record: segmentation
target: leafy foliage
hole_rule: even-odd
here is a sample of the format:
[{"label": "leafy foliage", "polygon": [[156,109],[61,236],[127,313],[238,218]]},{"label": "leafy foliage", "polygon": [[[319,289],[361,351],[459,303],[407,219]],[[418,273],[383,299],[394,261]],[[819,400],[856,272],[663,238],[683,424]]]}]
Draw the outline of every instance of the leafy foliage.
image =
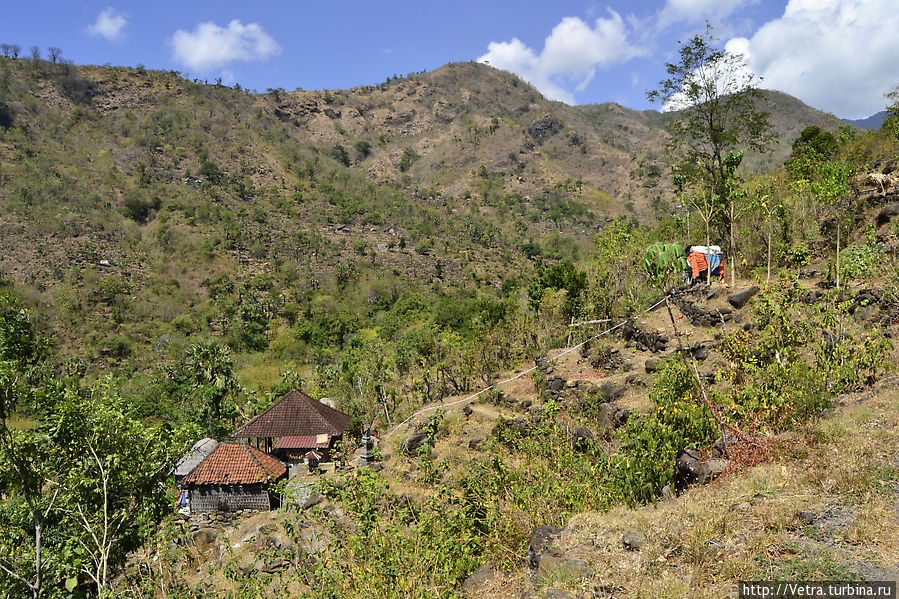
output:
[{"label": "leafy foliage", "polygon": [[753,79],[743,67],[742,57],[714,48],[711,27],[703,34],[697,34],[681,45],[679,64],[666,64],[669,78],[660,82],[659,89],[647,93],[650,101],[660,101],[668,108],[680,111],[667,125],[671,138],[669,150],[675,159],[674,172],[704,189],[706,193],[725,198],[728,177],[726,161],[728,154],[743,147],[763,149],[773,140],[768,114],[759,108],[760,93],[752,87]]},{"label": "leafy foliage", "polygon": [[680,244],[659,242],[648,247],[643,260],[643,267],[647,274],[658,284],[676,277],[686,269],[688,265],[684,248]]}]

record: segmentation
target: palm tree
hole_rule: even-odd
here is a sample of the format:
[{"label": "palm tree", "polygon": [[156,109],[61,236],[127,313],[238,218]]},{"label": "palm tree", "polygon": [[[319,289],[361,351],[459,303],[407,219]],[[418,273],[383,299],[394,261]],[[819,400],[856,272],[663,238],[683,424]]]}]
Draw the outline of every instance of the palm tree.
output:
[{"label": "palm tree", "polygon": [[229,393],[238,391],[240,386],[234,373],[233,363],[229,349],[213,339],[196,343],[188,347],[183,364],[184,372],[192,383],[192,387],[205,404],[210,438],[216,438],[215,426],[221,414],[222,401]]}]

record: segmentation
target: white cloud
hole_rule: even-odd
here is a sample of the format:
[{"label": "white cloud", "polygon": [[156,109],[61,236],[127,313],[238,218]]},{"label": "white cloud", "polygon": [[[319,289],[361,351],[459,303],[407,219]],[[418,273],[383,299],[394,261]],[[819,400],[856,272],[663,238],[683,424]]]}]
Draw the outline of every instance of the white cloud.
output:
[{"label": "white cloud", "polygon": [[706,20],[720,21],[733,14],[736,10],[744,5],[757,1],[758,0],[668,0],[659,14],[657,25],[660,29],[675,23],[684,23],[691,24],[700,23]]},{"label": "white cloud", "polygon": [[863,118],[882,110],[886,103],[883,95],[899,81],[896,58],[899,54],[899,17],[894,0],[790,0],[782,17],[764,24],[751,38],[736,38],[728,42],[728,47],[742,50],[749,67],[763,78],[762,87],[780,90],[795,96],[814,107],[830,112],[844,118]]},{"label": "white cloud", "polygon": [[491,42],[488,46],[488,52],[476,60],[514,73],[533,84],[548,98],[574,104],[574,93],[568,89],[573,83],[575,92],[583,91],[592,80],[598,68],[604,68],[624,62],[636,56],[645,54],[644,50],[629,43],[627,27],[618,13],[609,9],[609,18],[597,18],[593,27],[576,17],[567,17],[557,24],[545,41],[543,50],[539,54],[517,38],[504,42]]},{"label": "white cloud", "polygon": [[111,7],[108,7],[99,13],[95,22],[86,29],[89,34],[102,37],[109,41],[119,41],[123,36],[123,30],[128,22],[126,17]]},{"label": "white cloud", "polygon": [[232,20],[226,29],[211,22],[199,23],[193,31],[177,30],[170,41],[173,48],[175,59],[192,69],[203,71],[219,68],[233,61],[242,61],[246,62],[264,60],[280,53],[281,49],[275,40],[265,32],[258,23],[243,24],[238,20]]}]

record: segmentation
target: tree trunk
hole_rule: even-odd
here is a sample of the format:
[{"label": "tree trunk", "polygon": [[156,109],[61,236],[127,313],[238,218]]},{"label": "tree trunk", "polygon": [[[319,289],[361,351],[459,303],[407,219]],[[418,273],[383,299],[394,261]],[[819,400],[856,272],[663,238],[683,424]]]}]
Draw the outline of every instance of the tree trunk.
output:
[{"label": "tree trunk", "polygon": [[733,200],[731,200],[729,225],[730,239],[730,246],[729,250],[730,254],[731,276],[731,287],[735,287],[735,253],[734,230],[735,207]]},{"label": "tree trunk", "polygon": [[837,235],[836,258],[836,286],[838,290],[840,287],[840,257],[841,225],[840,220],[838,214],[837,221]]},{"label": "tree trunk", "polygon": [[706,282],[709,287],[711,284],[711,278],[710,255],[711,252],[710,247],[710,217],[706,222],[706,256],[707,260],[706,277]]},{"label": "tree trunk", "polygon": [[772,229],[771,218],[769,214],[768,222],[767,259],[767,268],[766,285],[770,284],[771,265],[772,245]]},{"label": "tree trunk", "polygon": [[691,242],[690,235],[690,212],[688,208],[687,212],[686,221],[686,238],[685,245],[689,244]]},{"label": "tree trunk", "polygon": [[33,598],[37,599],[40,595],[42,583],[42,537],[43,519],[39,517],[38,513],[34,513],[35,537],[35,563],[36,573],[34,586],[32,586]]}]

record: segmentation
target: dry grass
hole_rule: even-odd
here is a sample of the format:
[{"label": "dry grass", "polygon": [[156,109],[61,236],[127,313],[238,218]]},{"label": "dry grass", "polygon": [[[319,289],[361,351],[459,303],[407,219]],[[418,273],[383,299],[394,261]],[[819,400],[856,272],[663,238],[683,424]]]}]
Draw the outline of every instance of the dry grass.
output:
[{"label": "dry grass", "polygon": [[[571,519],[558,543],[566,558],[586,560],[594,574],[580,585],[584,589],[617,588],[616,597],[643,598],[696,598],[732,596],[739,580],[767,578],[800,579],[831,579],[874,572],[899,572],[899,397],[891,386],[885,386],[861,399],[849,396],[835,415],[809,428],[806,439],[782,447],[771,461],[731,475],[708,486],[694,488],[675,499],[638,509],[616,508],[606,513],[583,513]],[[647,543],[639,552],[625,551],[621,536],[632,529],[646,533]],[[814,523],[799,521],[799,511],[813,513]],[[528,585],[526,573],[519,572],[519,583]]]}]

